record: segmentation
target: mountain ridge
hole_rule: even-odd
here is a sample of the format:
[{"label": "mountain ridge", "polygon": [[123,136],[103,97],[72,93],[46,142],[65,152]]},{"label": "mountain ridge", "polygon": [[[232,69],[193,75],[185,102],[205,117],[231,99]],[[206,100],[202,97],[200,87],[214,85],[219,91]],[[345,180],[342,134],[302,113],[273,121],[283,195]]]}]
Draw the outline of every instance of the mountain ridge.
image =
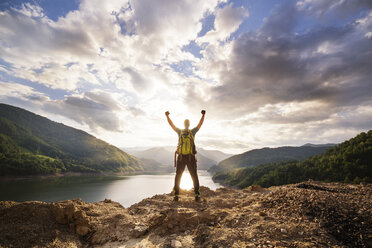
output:
[{"label": "mountain ridge", "polygon": [[301,146],[319,147],[331,147],[336,145],[338,144],[333,143],[319,144],[307,143]]},{"label": "mountain ridge", "polygon": [[24,109],[5,104],[0,104],[0,171],[5,175],[50,174],[64,172],[91,172],[99,173],[103,172],[130,173],[143,170],[142,162],[130,155],[122,151],[118,148],[102,140],[98,139],[84,131],[67,126],[50,120],[45,117],[38,115]]},{"label": "mountain ridge", "polygon": [[320,146],[315,146],[317,147],[302,145],[304,146],[284,146],[272,148],[268,147],[257,149],[250,150],[246,152],[232,156],[218,163],[215,167],[211,168],[212,172],[222,171],[226,171],[237,168],[248,167],[253,167],[258,165],[267,163],[284,161],[289,160],[303,160],[309,157],[323,152],[333,145],[324,145]]}]

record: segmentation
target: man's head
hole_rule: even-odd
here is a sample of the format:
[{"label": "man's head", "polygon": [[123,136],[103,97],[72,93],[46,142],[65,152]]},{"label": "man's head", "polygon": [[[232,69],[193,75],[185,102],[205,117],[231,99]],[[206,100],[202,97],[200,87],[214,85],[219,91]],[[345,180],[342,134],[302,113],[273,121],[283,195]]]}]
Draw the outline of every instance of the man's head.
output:
[{"label": "man's head", "polygon": [[190,121],[187,119],[185,119],[184,124],[185,128],[188,129],[190,125]]}]

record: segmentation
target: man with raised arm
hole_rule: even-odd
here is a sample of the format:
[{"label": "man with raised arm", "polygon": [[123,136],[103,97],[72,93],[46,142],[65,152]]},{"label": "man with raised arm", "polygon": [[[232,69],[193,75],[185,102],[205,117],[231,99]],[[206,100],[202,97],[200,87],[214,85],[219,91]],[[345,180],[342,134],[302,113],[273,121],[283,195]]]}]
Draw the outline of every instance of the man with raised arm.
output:
[{"label": "man with raised arm", "polygon": [[196,134],[202,125],[203,124],[206,111],[202,110],[202,116],[200,120],[198,125],[194,128],[190,130],[190,122],[187,118],[184,122],[185,129],[180,129],[175,126],[169,117],[169,111],[165,112],[166,117],[169,124],[176,133],[178,134],[179,138],[177,149],[175,153],[175,160],[176,172],[174,188],[174,201],[179,201],[179,189],[180,181],[186,165],[192,178],[194,187],[195,195],[195,201],[200,202],[199,181],[197,171],[196,150],[194,140]]}]

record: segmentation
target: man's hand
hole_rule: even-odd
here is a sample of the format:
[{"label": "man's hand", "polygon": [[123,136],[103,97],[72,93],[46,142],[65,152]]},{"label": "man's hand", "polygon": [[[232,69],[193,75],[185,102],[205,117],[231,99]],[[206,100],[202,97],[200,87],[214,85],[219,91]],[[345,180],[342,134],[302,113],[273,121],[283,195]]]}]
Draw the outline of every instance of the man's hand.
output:
[{"label": "man's hand", "polygon": [[173,123],[169,117],[169,113],[170,115],[169,111],[166,111],[165,114],[167,118],[167,120],[169,124],[175,132],[176,130],[177,132],[177,129],[175,125]]},{"label": "man's hand", "polygon": [[198,126],[197,124],[198,131],[200,129],[204,121],[206,111],[204,110],[201,111],[202,116],[200,120]]}]

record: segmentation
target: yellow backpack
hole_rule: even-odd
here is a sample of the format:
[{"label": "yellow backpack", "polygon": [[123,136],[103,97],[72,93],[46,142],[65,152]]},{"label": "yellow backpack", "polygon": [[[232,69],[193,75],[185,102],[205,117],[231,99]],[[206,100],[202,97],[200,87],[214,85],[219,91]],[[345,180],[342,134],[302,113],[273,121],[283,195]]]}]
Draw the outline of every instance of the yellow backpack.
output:
[{"label": "yellow backpack", "polygon": [[195,155],[196,153],[196,151],[194,141],[194,137],[191,131],[192,130],[181,130],[181,131],[178,144],[177,151],[178,154],[186,155],[190,154]]}]

